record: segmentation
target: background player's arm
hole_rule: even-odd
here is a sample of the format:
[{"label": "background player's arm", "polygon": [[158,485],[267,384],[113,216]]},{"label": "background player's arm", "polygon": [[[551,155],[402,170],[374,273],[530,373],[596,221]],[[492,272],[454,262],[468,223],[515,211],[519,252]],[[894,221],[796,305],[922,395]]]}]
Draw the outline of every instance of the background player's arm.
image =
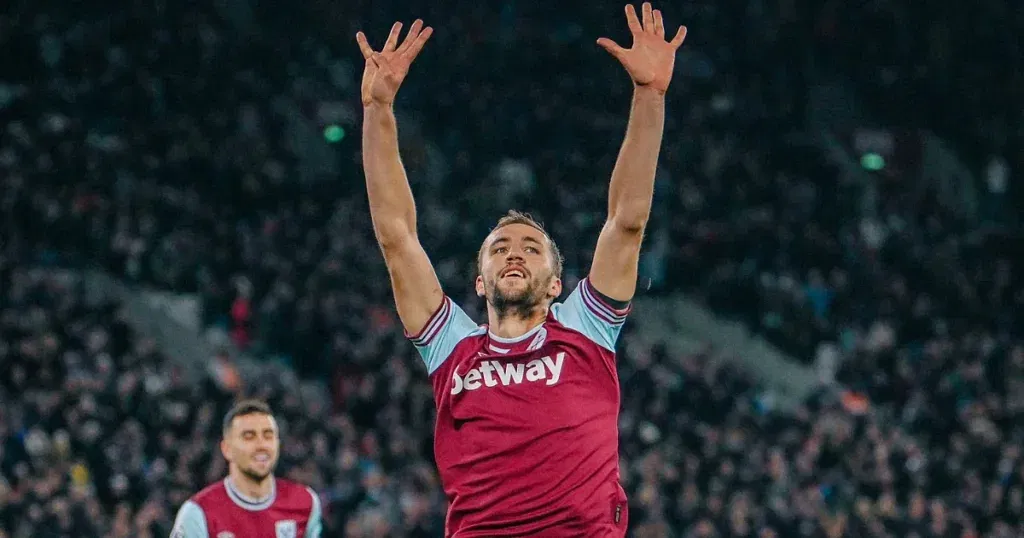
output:
[{"label": "background player's arm", "polygon": [[415,204],[398,148],[397,124],[392,105],[397,91],[411,64],[432,32],[431,27],[423,28],[422,21],[416,20],[403,44],[398,44],[401,24],[396,22],[381,52],[373,52],[361,31],[356,37],[366,62],[361,89],[364,109],[363,138],[363,159],[370,209],[374,230],[388,268],[398,312],[406,331],[413,334],[421,331],[442,302],[441,286],[429,259],[418,239]]},{"label": "background player's arm", "polygon": [[663,135],[665,112],[665,96],[673,71],[675,52],[685,39],[685,28],[681,28],[670,43],[665,40],[663,23],[660,11],[652,9],[650,3],[644,3],[642,24],[631,4],[626,6],[626,16],[633,39],[633,46],[627,50],[604,37],[597,42],[619,60],[633,79],[634,91],[630,115],[625,137],[613,171],[609,189],[608,216],[599,237],[590,274],[590,283],[602,294],[616,301],[629,301],[635,293],[639,256],[644,230],[650,214],[657,163]]},{"label": "background player's arm", "polygon": [[177,514],[171,533],[170,538],[209,538],[205,516],[200,506],[191,501],[187,501],[182,505]]}]

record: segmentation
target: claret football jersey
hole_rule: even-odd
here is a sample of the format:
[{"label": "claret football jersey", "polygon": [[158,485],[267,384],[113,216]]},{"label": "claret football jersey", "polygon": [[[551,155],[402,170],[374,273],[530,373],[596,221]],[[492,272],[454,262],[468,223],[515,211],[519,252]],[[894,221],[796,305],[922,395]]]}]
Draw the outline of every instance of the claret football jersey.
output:
[{"label": "claret football jersey", "polygon": [[321,508],[318,496],[309,487],[284,479],[275,477],[271,494],[265,499],[251,499],[236,489],[228,477],[208,486],[184,503],[178,512],[170,538],[319,538],[321,534]]},{"label": "claret football jersey", "polygon": [[614,347],[630,306],[605,298],[584,279],[563,302],[553,304],[544,322],[520,338],[500,339],[473,321],[447,296],[419,335],[409,335],[427,366],[438,414],[435,429],[435,457],[450,506],[446,522],[446,537],[459,538],[494,536],[592,537],[624,537],[628,516],[626,496],[619,482],[617,425],[620,399]]}]

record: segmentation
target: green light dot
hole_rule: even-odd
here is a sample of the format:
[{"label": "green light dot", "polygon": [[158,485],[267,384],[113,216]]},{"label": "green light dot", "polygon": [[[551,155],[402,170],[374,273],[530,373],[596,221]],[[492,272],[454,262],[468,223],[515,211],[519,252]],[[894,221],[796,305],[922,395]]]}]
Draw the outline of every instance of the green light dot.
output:
[{"label": "green light dot", "polygon": [[876,153],[867,153],[862,156],[861,161],[862,167],[870,171],[876,171],[881,170],[886,165],[883,157]]},{"label": "green light dot", "polygon": [[324,130],[324,138],[330,143],[336,143],[342,140],[345,136],[345,132],[343,128],[337,125],[329,125]]}]

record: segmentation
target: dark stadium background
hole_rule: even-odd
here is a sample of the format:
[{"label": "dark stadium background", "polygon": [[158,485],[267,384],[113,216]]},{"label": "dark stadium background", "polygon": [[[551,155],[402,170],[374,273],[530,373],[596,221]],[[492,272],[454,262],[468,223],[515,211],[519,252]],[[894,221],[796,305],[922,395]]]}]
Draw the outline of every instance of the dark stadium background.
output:
[{"label": "dark stadium background", "polygon": [[[619,66],[593,43],[598,36],[626,39],[619,1],[501,2],[196,0],[192,2],[8,0],[0,12],[0,507],[0,538],[167,536],[174,512],[190,494],[227,471],[216,448],[220,415],[238,394],[267,397],[285,425],[281,472],[312,485],[323,498],[327,536],[441,536],[445,509],[431,454],[432,403],[423,368],[397,325],[380,254],[371,235],[359,162],[359,54],[352,36],[362,28],[378,47],[392,21],[421,17],[437,29],[399,96],[402,153],[416,191],[424,240],[447,290],[480,319],[480,303],[471,295],[472,256],[491,223],[510,206],[530,211],[546,221],[567,256],[567,284],[584,276],[602,215],[604,192],[626,119],[630,87]],[[1024,373],[1021,208],[1024,3],[1009,1],[690,0],[659,5],[670,24],[686,24],[691,32],[677,62],[655,202],[642,265],[642,289],[620,350],[622,472],[631,501],[631,537],[1024,537]]]}]

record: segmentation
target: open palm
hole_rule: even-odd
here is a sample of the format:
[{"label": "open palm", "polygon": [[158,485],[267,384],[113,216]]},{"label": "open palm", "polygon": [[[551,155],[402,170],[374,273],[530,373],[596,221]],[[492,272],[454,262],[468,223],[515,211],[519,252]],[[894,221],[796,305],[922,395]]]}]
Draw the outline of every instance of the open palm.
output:
[{"label": "open palm", "polygon": [[642,8],[642,23],[632,5],[625,6],[627,20],[633,40],[632,46],[627,50],[608,38],[599,38],[597,43],[618,59],[637,86],[648,86],[662,93],[667,91],[672,76],[676,52],[686,37],[686,28],[681,26],[671,41],[666,41],[663,19],[660,10],[652,10],[650,2],[644,2]]},{"label": "open palm", "polygon": [[398,91],[411,65],[432,33],[432,27],[423,28],[423,20],[417,19],[412,25],[400,47],[398,43],[402,25],[399,21],[394,24],[387,40],[380,52],[375,52],[370,46],[364,33],[358,32],[356,38],[363,56],[366,61],[361,86],[362,105],[367,106],[373,103],[384,104],[392,104]]}]

